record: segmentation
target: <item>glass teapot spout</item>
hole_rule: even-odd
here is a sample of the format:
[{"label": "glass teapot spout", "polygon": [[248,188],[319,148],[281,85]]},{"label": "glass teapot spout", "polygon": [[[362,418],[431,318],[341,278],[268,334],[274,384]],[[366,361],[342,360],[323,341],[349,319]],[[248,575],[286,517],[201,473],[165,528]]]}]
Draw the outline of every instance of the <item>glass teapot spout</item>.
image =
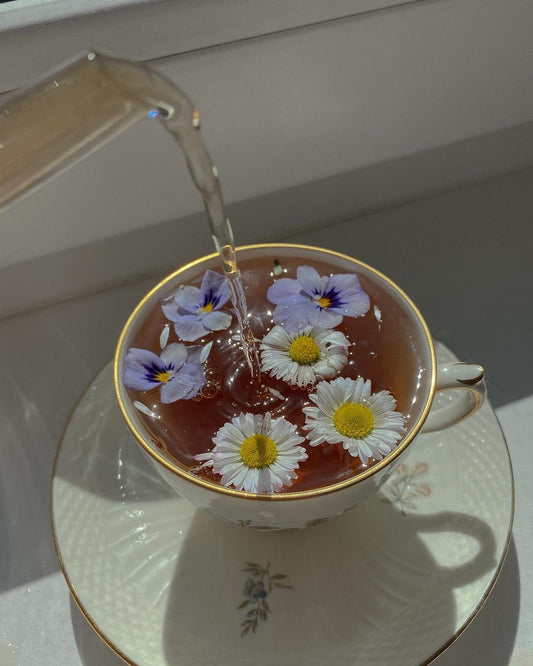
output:
[{"label": "glass teapot spout", "polygon": [[180,88],[156,72],[140,64],[89,52],[9,100],[6,105],[0,107],[0,209],[47,179],[93,151],[143,117],[160,117],[165,128],[181,146],[194,184],[201,193],[216,246],[222,253],[226,273],[236,272],[232,250],[224,260],[224,249],[233,247],[233,235],[225,213],[217,172],[200,137],[200,117],[198,111]]},{"label": "glass teapot spout", "polygon": [[[158,113],[157,105],[149,98],[155,74],[142,66],[89,53],[54,73],[44,80],[14,97],[0,109],[0,207],[28,191],[47,177],[61,170],[83,155],[90,153],[109,139],[152,111]],[[173,109],[167,108],[164,112],[171,113]]]},{"label": "glass teapot spout", "polygon": [[90,52],[13,98],[4,107],[0,106],[0,208],[14,200],[85,155],[93,151],[138,120],[146,116],[159,117],[165,128],[182,148],[193,181],[202,196],[211,231],[241,328],[243,347],[253,377],[260,378],[258,353],[247,319],[247,309],[235,252],[232,228],[226,216],[217,171],[200,137],[200,115],[179,87],[154,71],[138,64]]}]

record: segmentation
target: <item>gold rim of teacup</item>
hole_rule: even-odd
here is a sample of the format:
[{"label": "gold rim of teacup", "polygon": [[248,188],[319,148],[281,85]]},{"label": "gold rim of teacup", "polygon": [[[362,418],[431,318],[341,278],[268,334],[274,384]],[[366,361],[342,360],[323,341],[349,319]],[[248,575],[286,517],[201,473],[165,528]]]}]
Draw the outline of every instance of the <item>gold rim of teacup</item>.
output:
[{"label": "gold rim of teacup", "polygon": [[417,420],[409,432],[393,452],[367,469],[347,479],[333,484],[306,490],[273,494],[258,494],[241,491],[208,481],[192,474],[185,468],[181,468],[156,450],[139,431],[129,413],[122,396],[123,388],[121,378],[120,357],[124,342],[139,312],[153,296],[183,273],[199,265],[218,258],[217,252],[206,255],[184,265],[166,277],[147,293],[131,313],[119,337],[113,362],[113,373],[115,393],[123,417],[130,431],[146,453],[170,472],[190,483],[208,490],[228,496],[244,499],[270,501],[285,501],[311,498],[332,493],[358,483],[375,474],[389,465],[405,450],[420,431],[429,413],[435,392],[436,382],[436,356],[432,338],[428,327],[418,308],[402,289],[385,275],[371,266],[350,256],[328,249],[300,244],[282,243],[268,243],[241,246],[236,248],[237,254],[251,250],[292,248],[296,250],[306,250],[328,255],[357,264],[382,280],[403,298],[422,327],[427,341],[431,359],[430,385],[425,404]]}]

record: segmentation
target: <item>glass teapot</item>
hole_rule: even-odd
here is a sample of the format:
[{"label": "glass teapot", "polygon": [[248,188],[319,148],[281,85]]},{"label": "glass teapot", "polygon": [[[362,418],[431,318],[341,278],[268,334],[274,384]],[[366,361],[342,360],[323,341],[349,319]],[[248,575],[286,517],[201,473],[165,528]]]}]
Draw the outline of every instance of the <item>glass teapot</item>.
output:
[{"label": "glass teapot", "polygon": [[161,119],[164,126],[182,147],[194,183],[202,195],[216,246],[221,255],[226,276],[236,271],[231,228],[225,216],[217,171],[200,137],[200,115],[192,103],[178,87],[159,74],[143,65],[89,52],[51,74],[35,85],[17,94],[0,107],[0,208],[28,192],[33,188],[96,149],[145,116]]}]

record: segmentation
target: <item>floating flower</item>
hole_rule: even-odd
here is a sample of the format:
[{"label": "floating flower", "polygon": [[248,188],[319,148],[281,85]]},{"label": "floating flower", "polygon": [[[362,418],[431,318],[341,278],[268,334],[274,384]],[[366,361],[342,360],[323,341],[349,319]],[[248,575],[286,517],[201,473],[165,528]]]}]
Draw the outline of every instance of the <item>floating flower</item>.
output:
[{"label": "floating flower", "polygon": [[303,429],[310,431],[308,437],[311,447],[326,443],[335,444],[340,443],[354,457],[359,456],[362,463],[366,465],[369,458],[381,459],[392,451],[404,432],[404,416],[396,410],[396,401],[390,393],[386,390],[371,394],[371,382],[360,377],[355,380],[341,377],[329,382],[324,381],[318,384],[316,393],[308,396],[317,405],[302,409],[306,415],[306,424]]},{"label": "floating flower", "polygon": [[148,350],[133,348],[129,349],[126,355],[123,374],[123,382],[127,388],[139,391],[147,391],[160,386],[161,403],[170,403],[178,400],[194,398],[205,384],[205,378],[201,360],[203,353],[203,348],[197,345],[188,347],[179,343],[172,343],[164,348],[160,356]]},{"label": "floating flower", "polygon": [[226,312],[219,311],[227,302],[230,297],[228,288],[224,276],[212,270],[206,270],[200,288],[188,285],[180,287],[173,297],[162,304],[162,310],[166,317],[173,322],[175,331],[180,338],[185,341],[194,341],[212,331],[227,329],[231,323],[232,315]]},{"label": "floating flower", "polygon": [[290,486],[297,476],[294,470],[299,467],[299,463],[308,457],[304,448],[299,445],[305,440],[296,433],[296,427],[283,418],[272,419],[270,413],[263,415],[241,414],[219,429],[213,440],[215,446],[210,452],[196,455],[196,459],[204,462],[202,466],[211,467],[215,473],[220,474],[223,485],[254,493],[270,493],[278,491],[284,486]]},{"label": "floating flower", "polygon": [[340,331],[322,330],[310,326],[293,333],[287,332],[282,326],[274,326],[263,339],[261,345],[261,369],[266,372],[293,385],[304,387],[314,383],[319,379],[329,378],[334,376],[346,365],[348,354],[347,350],[350,344],[347,338]]},{"label": "floating flower", "polygon": [[343,316],[356,317],[364,315],[370,307],[369,296],[363,291],[356,274],[341,274],[329,276],[320,276],[314,268],[307,266],[297,267],[297,279],[280,278],[268,289],[267,298],[276,305],[273,315],[274,323],[285,326],[288,331],[297,331],[309,325],[319,328],[334,328],[342,322]]}]

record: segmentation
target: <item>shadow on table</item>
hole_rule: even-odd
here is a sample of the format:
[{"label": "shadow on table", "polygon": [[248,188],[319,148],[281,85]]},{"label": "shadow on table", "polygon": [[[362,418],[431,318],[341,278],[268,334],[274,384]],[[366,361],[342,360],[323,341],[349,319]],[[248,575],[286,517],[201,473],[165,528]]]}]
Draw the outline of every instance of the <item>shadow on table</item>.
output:
[{"label": "shadow on table", "polygon": [[483,608],[464,632],[435,662],[435,666],[456,666],[461,663],[469,666],[507,666],[510,662],[515,642],[518,625],[520,601],[520,575],[517,554],[514,540],[511,540],[507,557],[498,580]]},{"label": "shadow on table", "polygon": [[[163,636],[166,663],[182,666],[211,663],[215,656],[218,663],[256,666],[279,665],[289,666],[334,664],[351,666],[355,664],[409,666],[423,662],[453,636],[457,622],[454,590],[470,585],[473,598],[477,601],[496,563],[494,534],[486,523],[472,516],[451,512],[429,515],[401,514],[394,505],[378,498],[335,520],[301,532],[281,533],[259,533],[225,524],[197,511],[179,555],[169,591]],[[458,554],[456,567],[441,566],[424,542],[424,534],[447,533],[460,534],[478,543],[477,553],[467,561]],[[508,616],[514,617],[518,596],[508,599],[514,605]]]},{"label": "shadow on table", "polygon": [[[217,662],[246,666],[335,664],[339,666],[390,664],[411,666],[428,658],[454,633],[457,622],[455,589],[471,590],[473,606],[478,601],[495,565],[495,538],[488,524],[472,516],[451,512],[429,515],[403,514],[379,495],[342,517],[301,532],[260,533],[225,524],[200,511],[195,513],[180,550],[169,586],[162,636],[165,662],[179,666]],[[120,423],[103,404],[99,426],[93,431],[95,401],[90,402],[90,412],[71,422],[68,446],[64,446],[58,461],[57,477],[110,500],[131,499],[158,500],[174,496],[149,465]],[[515,554],[507,585],[512,587],[499,613],[506,618],[490,633],[499,644],[487,660],[492,664],[506,664],[516,631],[519,598],[518,571]],[[444,567],[426,545],[425,537],[439,532],[444,544],[447,533],[464,535],[463,542],[477,541],[479,551],[470,559],[461,556],[461,549],[449,560],[456,566]],[[90,666],[106,663],[98,651],[102,646],[77,610],[73,622],[82,661]],[[479,642],[485,645],[491,642],[485,635]]]},{"label": "shadow on table", "polygon": [[[305,657],[305,664],[325,664],[334,654],[336,665],[412,664],[412,646],[416,644],[421,660],[432,652],[432,625],[438,624],[439,634],[452,634],[456,623],[454,589],[481,577],[494,566],[494,540],[487,524],[456,513],[443,513],[432,516],[402,515],[389,503],[375,502],[371,511],[355,516],[357,510],[323,525],[301,532],[263,534],[227,525],[197,511],[177,562],[170,588],[162,634],[166,663],[178,666],[210,663],[215,653],[218,663],[300,665]],[[513,542],[495,590],[466,632],[436,661],[439,665],[458,664],[504,666],[509,663],[517,628],[520,596],[518,563]],[[246,598],[243,593],[248,572],[243,572],[248,557],[258,566],[270,564],[269,574],[287,576],[273,580],[292,587],[273,588],[266,598],[269,610],[267,620],[259,621],[256,632],[241,638],[242,624],[253,604],[238,608]],[[423,533],[447,532],[450,526],[476,539],[481,548],[473,560],[453,569],[440,567],[423,542]],[[72,600],[71,619],[81,661],[84,666],[119,666],[124,662],[100,639]],[[372,659],[374,641],[386,646],[383,661]],[[377,579],[371,571],[387,563],[392,570]]]}]

